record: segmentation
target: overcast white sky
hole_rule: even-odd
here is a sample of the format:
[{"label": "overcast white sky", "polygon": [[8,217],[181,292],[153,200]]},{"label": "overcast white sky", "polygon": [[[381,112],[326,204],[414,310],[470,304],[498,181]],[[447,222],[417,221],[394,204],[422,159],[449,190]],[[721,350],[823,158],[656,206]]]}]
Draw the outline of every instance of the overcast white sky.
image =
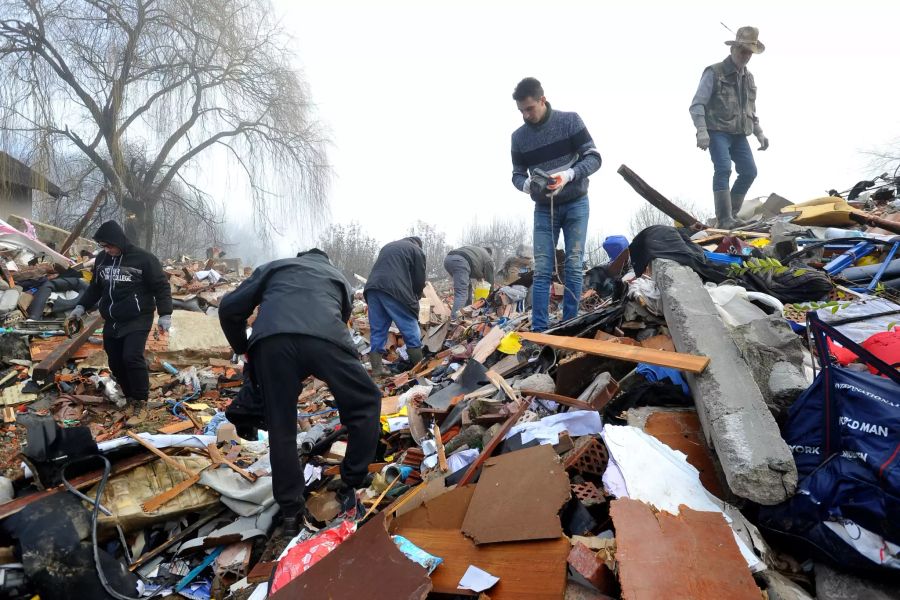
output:
[{"label": "overcast white sky", "polygon": [[[757,110],[772,147],[756,154],[759,175],[749,196],[778,193],[796,202],[818,197],[831,187],[843,190],[872,173],[862,152],[900,138],[897,24],[900,20],[900,3],[854,1],[784,2],[533,2],[276,0],[275,6],[296,46],[298,64],[309,82],[319,115],[334,142],[329,155],[336,173],[329,201],[333,222],[357,221],[383,243],[398,238],[417,218],[441,226],[453,244],[468,223],[502,217],[531,219],[532,202],[510,184],[509,134],[522,123],[510,94],[521,77],[537,76],[554,108],[580,112],[602,155],[603,167],[591,179],[591,234],[627,233],[629,217],[643,202],[615,171],[625,163],[669,198],[689,199],[712,212],[711,167],[708,154],[697,149],[688,108],[703,68],[726,57],[725,40],[734,38],[719,22],[734,30],[743,25],[756,25],[767,50],[749,62],[759,89]],[[308,245],[310,240],[289,239],[284,248]]]}]

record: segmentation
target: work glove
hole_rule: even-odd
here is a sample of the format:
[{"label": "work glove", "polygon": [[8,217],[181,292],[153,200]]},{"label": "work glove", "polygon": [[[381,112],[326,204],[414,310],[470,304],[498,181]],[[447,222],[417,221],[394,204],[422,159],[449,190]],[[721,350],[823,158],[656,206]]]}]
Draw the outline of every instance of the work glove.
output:
[{"label": "work glove", "polygon": [[768,149],[769,145],[769,141],[767,137],[760,131],[756,136],[760,146],[758,149],[760,151],[764,151]]},{"label": "work glove", "polygon": [[85,309],[82,305],[78,305],[69,313],[68,317],[71,319],[78,319],[82,318],[85,314]]},{"label": "work glove", "polygon": [[558,193],[570,182],[574,179],[575,175],[574,169],[570,168],[569,169],[553,175],[553,182],[548,185],[547,189],[551,191],[553,196]]},{"label": "work glove", "polygon": [[697,147],[704,151],[708,149],[710,144],[710,137],[708,131],[705,127],[700,127],[702,128],[697,128],[696,136],[697,142]]},{"label": "work glove", "polygon": [[532,180],[530,174],[526,179],[521,189],[521,191],[525,193],[530,195],[530,191]]},{"label": "work glove", "polygon": [[158,327],[160,331],[166,332],[170,331],[172,323],[171,315],[165,315],[158,318]]}]

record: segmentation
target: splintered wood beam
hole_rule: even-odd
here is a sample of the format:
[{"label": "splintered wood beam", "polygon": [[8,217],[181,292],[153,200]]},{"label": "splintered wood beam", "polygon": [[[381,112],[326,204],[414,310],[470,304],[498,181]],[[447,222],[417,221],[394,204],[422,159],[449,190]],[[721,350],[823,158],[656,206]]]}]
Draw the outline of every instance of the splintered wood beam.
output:
[{"label": "splintered wood beam", "polygon": [[36,381],[46,381],[55,371],[64,366],[66,362],[80,347],[86,343],[93,333],[104,322],[100,314],[87,318],[81,331],[73,337],[64,341],[50,352],[38,365],[33,368],[32,375]]},{"label": "splintered wood beam", "polygon": [[256,481],[257,477],[244,469],[239,467],[225,457],[217,447],[215,443],[210,443],[207,448],[214,466],[224,465],[228,467],[243,478],[252,483]]},{"label": "splintered wood beam", "polygon": [[648,184],[640,177],[629,168],[623,164],[617,171],[634,190],[649,203],[665,214],[685,227],[699,226],[701,229],[706,227],[694,217],[684,210],[673,203]]}]

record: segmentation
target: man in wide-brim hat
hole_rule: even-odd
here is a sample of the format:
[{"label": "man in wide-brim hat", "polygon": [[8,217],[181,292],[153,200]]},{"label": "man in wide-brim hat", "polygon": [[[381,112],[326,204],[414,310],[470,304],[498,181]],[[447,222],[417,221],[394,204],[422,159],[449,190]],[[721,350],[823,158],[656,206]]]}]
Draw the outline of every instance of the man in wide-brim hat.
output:
[{"label": "man in wide-brim hat", "polygon": [[[699,87],[689,108],[696,129],[697,146],[703,150],[709,149],[714,168],[713,186],[716,217],[720,228],[730,229],[743,224],[735,218],[757,173],[757,169],[747,137],[752,133],[760,143],[759,150],[767,150],[769,143],[760,126],[755,104],[757,89],[753,76],[746,68],[752,55],[764,52],[765,46],[759,39],[759,30],[754,27],[741,27],[733,40],[724,42],[731,48],[730,55],[721,62],[704,68]],[[732,162],[738,175],[733,185],[729,186]]]}]

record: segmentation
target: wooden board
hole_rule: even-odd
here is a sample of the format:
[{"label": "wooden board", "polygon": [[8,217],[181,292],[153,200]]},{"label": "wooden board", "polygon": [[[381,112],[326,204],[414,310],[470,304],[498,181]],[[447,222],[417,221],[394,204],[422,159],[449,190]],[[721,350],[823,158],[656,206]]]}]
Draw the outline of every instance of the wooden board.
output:
[{"label": "wooden board", "polygon": [[85,319],[84,326],[78,334],[62,343],[55,348],[38,364],[33,369],[33,379],[40,381],[45,381],[55,371],[62,367],[71,356],[80,347],[86,343],[90,337],[94,334],[94,330],[101,326],[103,320],[101,316],[97,315]]},{"label": "wooden board", "polygon": [[478,342],[473,351],[472,358],[481,364],[496,350],[506,333],[501,327],[494,327]]},{"label": "wooden board", "polygon": [[431,305],[432,310],[442,319],[450,317],[451,311],[449,307],[442,301],[431,283],[432,282],[427,282],[423,291],[425,297]]},{"label": "wooden board", "polygon": [[477,486],[458,487],[446,491],[439,480],[434,480],[440,490],[422,504],[397,517],[391,524],[390,533],[405,536],[421,548],[443,558],[444,562],[431,574],[435,592],[457,595],[477,595],[472,592],[455,589],[468,565],[475,565],[500,578],[500,582],[489,590],[490,600],[530,600],[563,598],[566,576],[566,559],[570,545],[565,537],[549,540],[489,544],[478,546],[460,531]]},{"label": "wooden board", "polygon": [[692,373],[702,373],[710,361],[708,357],[659,350],[589,339],[533,333],[519,333],[522,339],[540,344],[562,349],[578,351],[609,358],[633,362],[639,362],[672,368]]},{"label": "wooden board", "polygon": [[431,575],[434,592],[457,595],[467,594],[477,596],[472,592],[457,589],[458,583],[470,565],[474,565],[501,579],[498,583],[487,592],[491,600],[542,600],[564,597],[566,582],[566,559],[571,545],[565,537],[547,541],[517,542],[477,546],[459,530],[427,528],[400,528],[393,532],[402,535],[427,552],[441,557],[445,560]]}]

